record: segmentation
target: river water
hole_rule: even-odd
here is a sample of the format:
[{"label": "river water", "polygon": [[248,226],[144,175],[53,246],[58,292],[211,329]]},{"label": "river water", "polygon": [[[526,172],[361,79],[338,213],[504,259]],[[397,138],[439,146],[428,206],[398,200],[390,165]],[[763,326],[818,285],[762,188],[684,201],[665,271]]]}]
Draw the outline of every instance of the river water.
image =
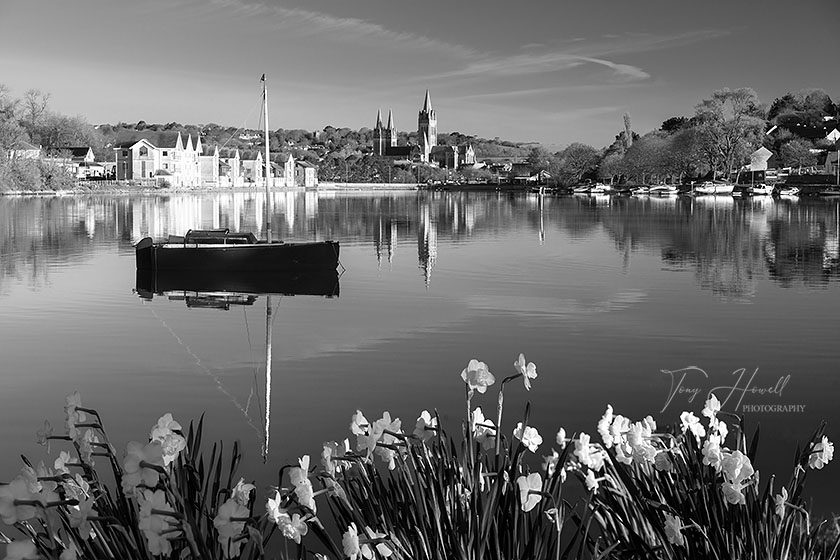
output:
[{"label": "river water", "polygon": [[[142,299],[137,291],[133,244],[144,236],[160,237],[194,228],[225,227],[261,234],[264,197],[255,193],[33,198],[0,198],[0,423],[0,480],[13,478],[22,452],[36,462],[48,456],[35,442],[35,431],[47,419],[62,432],[64,396],[78,389],[85,405],[100,410],[115,446],[144,439],[159,416],[168,411],[184,424],[205,414],[206,440],[240,440],[246,457],[241,474],[264,487],[276,481],[277,470],[306,452],[318,458],[322,442],[349,437],[350,416],[359,408],[371,420],[388,411],[410,431],[420,411],[436,409],[452,434],[462,418],[464,390],[459,374],[472,357],[484,361],[498,378],[509,375],[520,352],[537,365],[538,376],[529,393],[519,381],[506,389],[506,432],[510,433],[530,400],[532,421],[546,440],[538,454],[548,454],[557,429],[592,432],[607,404],[634,420],[651,413],[662,424],[676,421],[681,410],[701,411],[706,392],[716,387],[727,411],[745,413],[750,431],[760,424],[762,435],[757,464],[763,478],[774,472],[787,481],[795,448],[825,419],[833,441],[839,440],[836,383],[840,361],[840,204],[836,199],[544,197],[492,193],[274,192],[274,235],[289,241],[340,240],[343,272],[335,295],[258,296],[251,304],[208,309],[164,294]],[[840,481],[834,464],[808,479],[816,510],[840,510]],[[271,306],[272,376],[268,408],[265,376],[267,304]],[[487,410],[495,407],[493,390],[473,401]],[[268,424],[268,455],[262,462]]]}]

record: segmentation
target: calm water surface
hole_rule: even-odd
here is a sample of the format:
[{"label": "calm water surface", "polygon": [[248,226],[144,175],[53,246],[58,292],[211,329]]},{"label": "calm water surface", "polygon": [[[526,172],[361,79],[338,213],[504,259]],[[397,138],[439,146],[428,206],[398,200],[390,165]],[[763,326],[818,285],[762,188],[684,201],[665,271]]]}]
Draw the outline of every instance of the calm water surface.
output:
[{"label": "calm water surface", "polygon": [[[472,357],[486,362],[497,377],[510,374],[520,351],[537,364],[539,376],[529,394],[518,382],[505,393],[509,434],[530,399],[533,421],[545,438],[542,454],[548,454],[557,429],[592,432],[607,403],[634,420],[652,413],[661,423],[673,422],[684,408],[699,412],[708,389],[736,385],[741,368],[746,372],[738,387],[783,387],[780,393],[735,393],[725,408],[748,405],[802,405],[800,412],[750,412],[749,426],[761,425],[763,437],[757,463],[763,477],[777,471],[786,481],[795,447],[825,418],[833,441],[838,441],[837,383],[840,325],[840,205],[832,200],[546,197],[466,193],[292,193],[274,193],[273,231],[288,241],[335,239],[341,242],[340,296],[272,296],[272,371],[268,458],[261,460],[266,420],[266,297],[225,310],[188,307],[184,300],[158,296],[146,301],[136,293],[133,243],[146,235],[182,234],[189,228],[227,227],[259,233],[264,199],[251,193],[140,197],[0,198],[0,442],[0,480],[15,476],[21,452],[38,462],[47,452],[34,443],[35,430],[47,419],[62,431],[64,395],[78,389],[85,405],[99,410],[116,445],[143,438],[160,415],[170,410],[184,425],[205,413],[209,439],[241,440],[246,454],[242,474],[268,486],[280,467],[305,453],[318,457],[322,441],[348,438],[350,416],[359,408],[372,420],[387,409],[411,430],[420,410],[436,408],[453,432],[464,409],[460,371]],[[822,511],[840,510],[840,480],[833,465],[810,478],[815,507]],[[681,385],[704,393],[689,403],[690,392],[678,393],[667,406],[672,378],[661,371],[695,366]],[[495,391],[475,400],[486,409],[494,407]]]}]

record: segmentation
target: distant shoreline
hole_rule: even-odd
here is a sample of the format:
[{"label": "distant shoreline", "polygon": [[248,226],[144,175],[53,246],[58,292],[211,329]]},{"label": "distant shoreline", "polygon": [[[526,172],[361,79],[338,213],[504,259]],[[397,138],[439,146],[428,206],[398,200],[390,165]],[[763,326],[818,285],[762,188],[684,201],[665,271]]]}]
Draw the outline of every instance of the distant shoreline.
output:
[{"label": "distant shoreline", "polygon": [[[16,197],[39,196],[47,197],[54,196],[114,195],[155,195],[197,193],[264,192],[264,187],[168,187],[164,188],[123,186],[114,185],[110,184],[92,187],[80,186],[70,189],[56,191],[40,190],[23,190],[0,192],[0,196]],[[317,188],[291,187],[272,188],[272,192],[300,192],[305,191],[318,192],[341,191],[401,191],[418,190],[426,185],[414,183],[338,183],[329,182],[320,184]]]}]

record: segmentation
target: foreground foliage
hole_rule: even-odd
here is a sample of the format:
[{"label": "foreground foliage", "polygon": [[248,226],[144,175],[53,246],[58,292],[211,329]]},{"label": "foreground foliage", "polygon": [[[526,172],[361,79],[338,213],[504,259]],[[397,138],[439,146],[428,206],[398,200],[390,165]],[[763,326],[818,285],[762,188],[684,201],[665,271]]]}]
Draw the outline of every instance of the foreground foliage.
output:
[{"label": "foreground foliage", "polygon": [[485,364],[473,359],[461,373],[466,389],[466,420],[457,439],[448,435],[433,412],[423,411],[411,429],[385,411],[380,419],[371,422],[358,410],[351,420],[351,440],[324,443],[318,467],[306,456],[280,470],[279,483],[257,507],[256,487],[235,476],[242,455],[236,443],[227,453],[221,443],[203,452],[203,418],[184,431],[169,413],[160,418],[145,441],[129,443],[120,458],[110,443],[97,411],[82,407],[78,392],[66,397],[65,435],[54,435],[48,421],[38,433],[39,442],[63,446],[52,467],[27,461],[18,477],[0,486],[0,520],[21,532],[16,541],[0,532],[0,541],[8,543],[6,558],[243,558],[276,557],[280,547],[291,557],[371,559],[649,558],[830,559],[838,557],[837,519],[816,524],[806,509],[803,492],[809,470],[821,469],[833,459],[834,448],[821,425],[797,456],[790,479],[782,483],[771,476],[762,482],[753,464],[758,443],[758,432],[749,441],[739,418],[730,428],[716,396],[710,395],[700,417],[684,411],[679,427],[659,432],[652,416],[634,422],[608,408],[597,426],[600,443],[584,432],[569,438],[561,427],[547,456],[536,455],[545,442],[529,422],[529,407],[503,431],[504,387],[521,378],[527,391],[537,377],[536,366],[520,355],[513,374],[501,380],[494,419],[471,403],[497,381]]}]

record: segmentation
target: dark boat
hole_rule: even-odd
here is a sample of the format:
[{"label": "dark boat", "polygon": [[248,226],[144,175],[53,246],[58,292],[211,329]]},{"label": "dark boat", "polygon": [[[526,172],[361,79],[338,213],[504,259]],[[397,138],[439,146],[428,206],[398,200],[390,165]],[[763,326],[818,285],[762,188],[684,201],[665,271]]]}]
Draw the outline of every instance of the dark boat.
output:
[{"label": "dark boat", "polygon": [[258,241],[253,233],[231,233],[227,229],[217,230],[190,230],[183,236],[171,236],[165,241],[155,242],[147,236],[135,245],[137,269],[157,271],[188,271],[202,273],[217,273],[221,271],[252,272],[288,272],[314,270],[334,270],[338,267],[339,251],[339,242],[330,241],[295,243]]}]

